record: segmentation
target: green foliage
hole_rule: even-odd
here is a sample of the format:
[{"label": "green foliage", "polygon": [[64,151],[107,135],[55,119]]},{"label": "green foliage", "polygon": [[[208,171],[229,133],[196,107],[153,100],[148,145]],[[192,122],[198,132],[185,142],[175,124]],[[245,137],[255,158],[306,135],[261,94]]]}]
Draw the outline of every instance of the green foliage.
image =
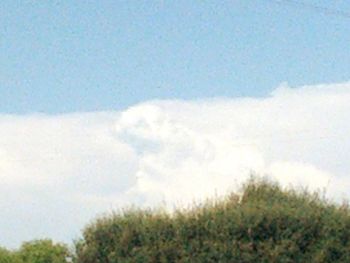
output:
[{"label": "green foliage", "polygon": [[46,239],[44,240],[37,240],[23,243],[19,250],[14,251],[10,251],[2,248],[0,248],[0,263],[67,263],[66,259],[69,255],[69,250],[65,245],[61,244],[55,244],[50,240]]},{"label": "green foliage", "polygon": [[0,246],[0,263],[20,263],[20,262],[15,253],[4,248],[1,248]]},{"label": "green foliage", "polygon": [[208,202],[204,205],[186,211],[180,210],[172,214],[161,212],[130,210],[123,213],[114,214],[99,219],[86,228],[80,241],[76,243],[77,263],[134,262],[256,262],[350,262],[350,213],[347,206],[338,206],[331,204],[316,194],[310,194],[305,191],[283,190],[276,184],[262,180],[253,179],[244,186],[240,195],[232,194],[224,200]]},{"label": "green foliage", "polygon": [[55,244],[50,240],[46,239],[44,240],[37,240],[23,243],[21,247],[17,253],[19,257],[23,263],[66,263],[66,259],[69,255],[68,249],[65,245],[61,244]]},{"label": "green foliage", "polygon": [[[223,262],[350,262],[350,211],[347,205],[335,205],[316,194],[311,194],[306,191],[284,190],[276,184],[265,180],[253,179],[244,185],[240,194],[232,194],[221,200],[213,200],[187,210],[178,210],[170,214],[163,211],[140,210],[132,209],[100,218],[85,228],[82,239],[75,243],[76,263],[95,263],[180,262],[184,263]],[[66,245],[54,243],[50,240],[36,240],[23,243],[21,247],[14,252],[0,247],[0,263],[67,263],[66,257],[71,255]]]}]

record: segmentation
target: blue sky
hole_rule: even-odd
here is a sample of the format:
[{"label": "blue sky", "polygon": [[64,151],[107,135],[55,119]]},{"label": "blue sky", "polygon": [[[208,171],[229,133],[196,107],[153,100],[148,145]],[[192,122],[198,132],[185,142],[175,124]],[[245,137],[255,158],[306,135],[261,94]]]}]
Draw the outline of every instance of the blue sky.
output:
[{"label": "blue sky", "polygon": [[[24,1],[2,0],[0,6],[0,112],[20,114],[37,112],[52,113],[110,110],[120,110],[140,102],[155,99],[192,99],[214,97],[266,96],[281,83],[287,81],[292,87],[308,84],[344,82],[349,80],[350,66],[350,18],[338,16],[300,5],[295,5],[288,1],[259,0],[223,1]],[[350,1],[304,1],[304,2],[350,13]]]}]

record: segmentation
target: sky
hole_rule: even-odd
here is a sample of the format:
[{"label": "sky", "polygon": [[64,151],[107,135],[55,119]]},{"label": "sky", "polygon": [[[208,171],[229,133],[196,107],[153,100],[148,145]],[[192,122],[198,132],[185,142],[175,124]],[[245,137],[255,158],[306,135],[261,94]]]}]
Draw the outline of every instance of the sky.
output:
[{"label": "sky", "polygon": [[[69,112],[124,109],[132,105],[146,100],[179,98],[184,99],[219,97],[265,96],[281,83],[286,81],[292,86],[323,83],[347,82],[350,69],[350,52],[347,52],[350,40],[349,27],[350,18],[306,6],[294,4],[290,1],[267,0],[195,1],[82,1],[30,1],[2,0],[0,6],[0,111],[6,113],[18,113],[23,114],[41,112],[51,114]],[[299,0],[308,3],[350,13],[350,1],[323,1]]]},{"label": "sky", "polygon": [[0,4],[0,246],[16,248],[24,241],[46,237],[69,243],[80,236],[83,227],[101,214],[133,204],[142,207],[164,206],[168,209],[234,191],[253,173],[267,175],[284,186],[307,187],[312,190],[326,190],[328,196],[337,201],[350,197],[349,157],[350,111],[350,3],[346,1],[311,1],[265,0],[237,1],[36,1],[4,1]]}]

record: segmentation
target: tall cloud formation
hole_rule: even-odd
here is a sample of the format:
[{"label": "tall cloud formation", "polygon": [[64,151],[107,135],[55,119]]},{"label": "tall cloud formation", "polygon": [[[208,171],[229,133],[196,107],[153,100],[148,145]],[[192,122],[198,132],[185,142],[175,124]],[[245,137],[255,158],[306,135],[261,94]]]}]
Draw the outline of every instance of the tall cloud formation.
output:
[{"label": "tall cloud formation", "polygon": [[54,116],[42,115],[17,116],[11,115],[0,115],[0,245],[16,247],[24,240],[47,237],[68,242],[79,236],[80,229],[98,214],[129,205],[150,206],[164,204],[170,208],[175,205],[184,205],[192,201],[223,194],[233,190],[253,172],[268,175],[284,185],[306,186],[311,189],[325,189],[330,196],[336,198],[350,197],[350,164],[348,160],[350,153],[350,83],[328,85],[308,86],[293,88],[283,85],[266,98],[228,98],[186,101],[173,100],[145,102],[120,112],[78,113]]}]

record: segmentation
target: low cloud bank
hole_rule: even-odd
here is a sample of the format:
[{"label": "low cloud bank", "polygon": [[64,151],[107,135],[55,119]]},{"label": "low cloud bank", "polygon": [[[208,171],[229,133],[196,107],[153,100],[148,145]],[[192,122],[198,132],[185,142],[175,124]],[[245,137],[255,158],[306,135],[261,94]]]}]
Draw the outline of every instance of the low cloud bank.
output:
[{"label": "low cloud bank", "polygon": [[21,241],[35,238],[48,237],[69,242],[78,235],[81,228],[97,214],[132,204],[147,206],[165,204],[169,207],[216,195],[224,194],[234,189],[252,173],[267,174],[284,185],[306,186],[310,189],[326,189],[328,195],[337,199],[350,196],[350,164],[348,160],[350,153],[350,83],[291,88],[284,84],[266,98],[228,98],[187,101],[170,100],[145,102],[120,112],[78,113],[54,116],[40,115],[17,116],[13,115],[0,115],[0,231],[0,244],[11,247],[17,246]]}]

